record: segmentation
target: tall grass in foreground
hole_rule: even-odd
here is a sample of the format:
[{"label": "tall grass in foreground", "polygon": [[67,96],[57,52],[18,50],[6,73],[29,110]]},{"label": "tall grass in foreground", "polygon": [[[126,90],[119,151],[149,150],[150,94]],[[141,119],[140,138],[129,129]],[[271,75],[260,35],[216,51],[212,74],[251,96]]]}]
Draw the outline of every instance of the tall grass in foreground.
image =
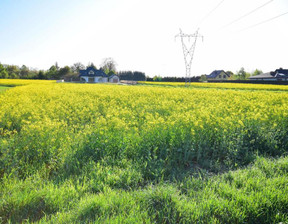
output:
[{"label": "tall grass in foreground", "polygon": [[[0,216],[3,222],[20,222],[81,223],[97,222],[102,223],[194,223],[268,223],[287,222],[287,182],[288,116],[288,93],[268,91],[244,91],[209,89],[195,89],[136,86],[61,84],[31,85],[12,88],[0,95]],[[265,157],[274,157],[280,159],[265,159]]]},{"label": "tall grass in foreground", "polygon": [[182,180],[173,183],[163,182],[156,185],[150,184],[143,188],[126,190],[110,187],[108,183],[99,194],[94,194],[90,187],[92,180],[88,178],[77,181],[68,180],[60,184],[52,181],[45,182],[38,174],[23,181],[4,178],[1,183],[2,191],[0,206],[0,212],[3,222],[10,220],[13,224],[28,219],[29,222],[52,223],[88,223],[92,222],[99,223],[281,223],[288,223],[288,179],[287,175],[288,169],[288,158],[284,157],[277,160],[260,158],[250,167],[210,177],[204,174],[197,178],[188,176]]}]

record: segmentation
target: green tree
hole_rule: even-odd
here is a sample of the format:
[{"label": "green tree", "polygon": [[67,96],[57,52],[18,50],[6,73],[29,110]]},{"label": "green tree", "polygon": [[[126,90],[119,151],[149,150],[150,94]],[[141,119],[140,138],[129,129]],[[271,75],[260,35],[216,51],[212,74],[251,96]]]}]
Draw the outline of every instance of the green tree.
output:
[{"label": "green tree", "polygon": [[8,73],[9,78],[19,78],[20,70],[18,66],[14,65],[7,65],[6,70]]},{"label": "green tree", "polygon": [[236,74],[236,79],[241,80],[246,80],[249,76],[250,78],[250,73],[246,72],[244,68],[242,67]]},{"label": "green tree", "polygon": [[245,79],[246,75],[245,69],[242,67],[237,73],[236,75],[238,76],[238,79],[243,80],[241,79]]},{"label": "green tree", "polygon": [[56,65],[52,65],[47,72],[46,75],[48,79],[57,79],[59,75],[59,72]]},{"label": "green tree", "polygon": [[28,78],[31,79],[32,78],[33,79],[37,78],[38,72],[38,70],[34,69],[29,69],[29,71]]},{"label": "green tree", "polygon": [[112,71],[108,71],[110,72],[107,74],[109,76],[114,75],[116,74]]},{"label": "green tree", "polygon": [[252,76],[255,76],[263,73],[262,70],[260,70],[256,69],[252,74]]},{"label": "green tree", "polygon": [[117,73],[121,80],[133,80],[133,72],[131,71],[121,71]]},{"label": "green tree", "polygon": [[20,69],[20,73],[18,74],[20,74],[20,78],[28,78],[29,74],[29,68],[27,66],[23,65],[22,66]]},{"label": "green tree", "polygon": [[66,67],[60,68],[57,79],[64,78],[65,76],[70,74],[71,72],[70,67],[68,66],[64,66]]},{"label": "green tree", "polygon": [[89,63],[88,63],[87,67],[91,67],[95,69],[97,69],[97,67],[93,64],[95,63],[91,62]]},{"label": "green tree", "polygon": [[201,82],[206,82],[207,80],[207,79],[206,75],[201,75],[200,79],[198,80]]},{"label": "green tree", "polygon": [[46,79],[46,75],[45,75],[44,71],[40,70],[37,75],[37,78],[40,79]]},{"label": "green tree", "polygon": [[133,79],[136,81],[145,81],[146,79],[145,73],[137,71],[136,70],[133,74]]},{"label": "green tree", "polygon": [[55,62],[55,66],[57,71],[61,68],[59,67],[57,62]]},{"label": "green tree", "polygon": [[162,77],[160,76],[154,76],[153,79],[153,81],[162,81]]},{"label": "green tree", "polygon": [[5,79],[7,79],[9,77],[8,74],[8,73],[3,65],[0,63],[0,78]]}]

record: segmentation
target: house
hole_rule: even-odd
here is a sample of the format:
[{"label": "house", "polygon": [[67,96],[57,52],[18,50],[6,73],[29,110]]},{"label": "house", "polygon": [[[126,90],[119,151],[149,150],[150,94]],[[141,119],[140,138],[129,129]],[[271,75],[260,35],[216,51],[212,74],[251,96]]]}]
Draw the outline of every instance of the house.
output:
[{"label": "house", "polygon": [[206,75],[206,77],[207,81],[212,80],[226,80],[231,76],[228,74],[223,70],[214,70],[210,75]]},{"label": "house", "polygon": [[88,83],[103,83],[108,82],[108,77],[102,70],[98,70],[92,67],[88,67],[88,68],[84,70],[80,70],[79,73],[80,73],[79,78],[80,76],[80,81]]},{"label": "house", "polygon": [[109,77],[109,82],[112,83],[119,83],[120,80],[118,76],[114,74],[110,76]]},{"label": "house", "polygon": [[270,73],[272,72],[267,72],[269,73],[263,73],[255,76],[251,76],[250,75],[249,80],[263,80],[270,81],[274,81],[278,80]]},{"label": "house", "polygon": [[105,74],[103,70],[98,70],[93,67],[88,67],[87,69],[79,71],[80,75],[79,74],[80,80],[81,82],[90,83],[105,83],[110,82],[117,83],[119,82],[119,78],[118,76],[114,74],[109,77]]},{"label": "house", "polygon": [[260,74],[258,75],[249,77],[250,80],[254,80],[271,81],[288,81],[288,69],[284,69],[280,68],[274,71]]}]

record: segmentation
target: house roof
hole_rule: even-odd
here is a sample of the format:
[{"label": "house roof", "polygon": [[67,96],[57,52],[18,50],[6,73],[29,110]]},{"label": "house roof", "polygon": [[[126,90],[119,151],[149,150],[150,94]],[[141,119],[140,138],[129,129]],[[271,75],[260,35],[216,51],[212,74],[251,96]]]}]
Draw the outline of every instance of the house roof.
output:
[{"label": "house roof", "polygon": [[223,72],[224,73],[226,74],[224,75],[230,76],[223,70],[214,70],[210,75],[206,75],[207,78],[215,78],[220,74]]},{"label": "house roof", "polygon": [[119,78],[120,77],[115,74],[114,74],[110,76],[109,75],[109,79],[110,79],[116,76],[117,77]]},{"label": "house roof", "polygon": [[283,74],[287,76],[288,76],[288,69],[278,68],[280,69],[276,69],[275,71],[276,75],[278,73],[279,74]]},{"label": "house roof", "polygon": [[98,70],[92,67],[89,67],[85,70],[81,70],[79,71],[80,75],[79,74],[80,78],[82,76],[94,77],[98,76],[103,77],[108,77],[102,70]]},{"label": "house roof", "polygon": [[269,73],[264,73],[254,76],[249,77],[249,79],[270,79],[275,77],[270,73],[272,72],[267,72]]},{"label": "house roof", "polygon": [[264,73],[254,76],[249,77],[249,79],[264,79],[279,78],[277,79],[286,78],[287,80],[288,76],[288,69],[284,69],[280,68],[281,69],[277,69],[273,72],[272,70],[272,72]]},{"label": "house roof", "polygon": [[275,76],[277,78],[288,78],[288,74],[280,73],[276,73]]}]

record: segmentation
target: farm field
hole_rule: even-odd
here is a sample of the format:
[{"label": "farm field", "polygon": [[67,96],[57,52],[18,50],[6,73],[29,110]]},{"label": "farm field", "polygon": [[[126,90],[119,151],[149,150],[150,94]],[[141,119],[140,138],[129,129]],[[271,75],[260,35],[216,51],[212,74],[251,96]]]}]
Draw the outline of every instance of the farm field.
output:
[{"label": "farm field", "polygon": [[38,85],[36,84],[49,84],[56,83],[56,81],[54,80],[39,80],[23,79],[0,79],[0,86],[21,86],[34,84]]},{"label": "farm field", "polygon": [[219,85],[206,83],[192,84],[190,88],[173,88],[163,85],[139,85],[131,86],[91,84],[59,84],[51,81],[15,80],[0,80],[0,85],[18,85],[0,93],[0,221],[6,223],[200,223],[288,223],[288,90],[286,86],[239,84],[225,84]]},{"label": "farm field", "polygon": [[4,91],[5,90],[9,89],[9,87],[4,86],[0,86],[0,93]]},{"label": "farm field", "polygon": [[[287,85],[283,85],[263,84],[251,84],[231,83],[213,83],[191,82],[189,87],[198,88],[210,88],[225,89],[246,90],[256,90],[277,91],[288,91],[288,87]],[[138,83],[143,85],[160,86],[183,87],[185,87],[185,82],[155,82],[143,81],[139,81]]]}]

